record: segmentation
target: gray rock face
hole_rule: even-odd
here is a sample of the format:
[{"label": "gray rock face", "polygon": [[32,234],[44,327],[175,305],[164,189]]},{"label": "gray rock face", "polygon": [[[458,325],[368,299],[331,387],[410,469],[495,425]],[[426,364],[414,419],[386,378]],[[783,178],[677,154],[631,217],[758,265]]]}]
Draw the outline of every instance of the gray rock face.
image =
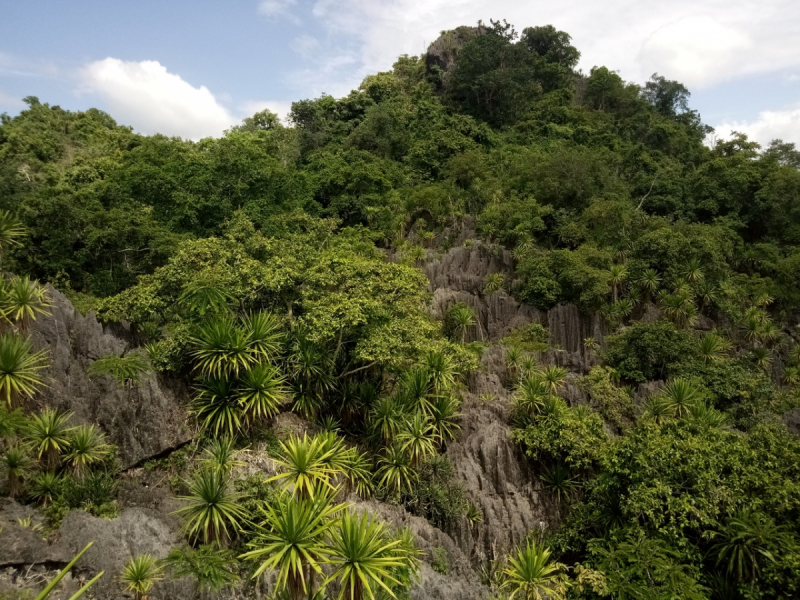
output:
[{"label": "gray rock face", "polygon": [[452,68],[459,49],[470,40],[484,33],[484,27],[475,27],[461,26],[454,30],[445,32],[428,47],[426,54],[426,67],[430,71],[436,68],[440,69],[442,73],[442,82],[446,81],[447,74]]},{"label": "gray rock face", "polygon": [[169,383],[163,378],[152,375],[131,388],[122,387],[109,377],[89,378],[85,370],[93,360],[112,354],[121,354],[128,346],[127,342],[106,331],[92,313],[83,317],[59,291],[47,288],[54,302],[51,317],[40,317],[30,328],[35,347],[48,349],[50,364],[44,375],[47,387],[28,403],[30,409],[43,406],[57,407],[74,413],[76,422],[96,423],[108,434],[110,441],[118,447],[123,468],[127,468],[151,457],[159,455],[190,440],[185,404],[188,396],[178,383]]}]

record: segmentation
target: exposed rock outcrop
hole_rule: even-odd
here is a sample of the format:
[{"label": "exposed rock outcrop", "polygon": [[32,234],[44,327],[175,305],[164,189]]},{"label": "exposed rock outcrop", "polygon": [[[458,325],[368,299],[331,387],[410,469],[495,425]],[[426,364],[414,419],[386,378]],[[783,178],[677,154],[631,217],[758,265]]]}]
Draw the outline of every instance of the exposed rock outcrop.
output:
[{"label": "exposed rock outcrop", "polygon": [[29,403],[29,408],[40,406],[58,407],[74,413],[76,422],[96,423],[108,434],[110,441],[118,447],[123,468],[127,468],[151,457],[160,455],[191,440],[185,407],[187,394],[180,384],[152,375],[130,388],[121,386],[109,377],[90,378],[85,371],[93,360],[112,354],[119,354],[128,349],[128,343],[106,330],[93,314],[81,315],[64,295],[52,288],[48,288],[54,304],[49,317],[41,317],[31,325],[31,333],[35,347],[48,349],[50,365],[45,372],[46,387]]}]

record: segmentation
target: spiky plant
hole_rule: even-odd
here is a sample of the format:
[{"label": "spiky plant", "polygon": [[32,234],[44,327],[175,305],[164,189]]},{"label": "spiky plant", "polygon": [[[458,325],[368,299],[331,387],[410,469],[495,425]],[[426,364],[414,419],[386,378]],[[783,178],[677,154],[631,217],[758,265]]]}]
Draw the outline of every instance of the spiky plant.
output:
[{"label": "spiky plant", "polygon": [[560,397],[549,395],[544,398],[540,410],[540,414],[544,417],[557,417],[568,409],[566,402]]},{"label": "spiky plant", "polygon": [[718,290],[716,286],[708,280],[704,279],[693,285],[693,291],[702,308],[704,309],[710,306],[716,302],[718,295]]},{"label": "spiky plant", "polygon": [[204,543],[223,542],[228,539],[231,530],[235,531],[245,516],[244,510],[238,503],[240,495],[230,490],[224,473],[217,469],[204,468],[195,473],[191,480],[187,482],[190,494],[177,498],[187,503],[175,512],[185,518],[184,530],[191,539],[200,540]]},{"label": "spiky plant", "polygon": [[751,349],[750,357],[754,364],[762,370],[767,371],[772,367],[773,357],[771,350],[769,348],[761,347]]},{"label": "spiky plant", "polygon": [[390,585],[399,585],[400,581],[395,576],[394,570],[403,566],[406,560],[405,552],[399,549],[400,541],[390,539],[385,530],[385,525],[374,517],[369,517],[365,510],[361,515],[345,511],[335,527],[330,530],[328,536],[330,555],[327,561],[334,569],[325,584],[338,580],[341,590],[338,598],[349,600],[374,600],[381,590],[394,597]]},{"label": "spiky plant", "polygon": [[133,557],[125,566],[120,574],[119,579],[134,596],[135,600],[147,600],[147,595],[155,583],[163,579],[162,568],[159,564],[155,556],[148,554],[141,554]]},{"label": "spiky plant", "polygon": [[257,312],[246,315],[242,320],[242,328],[248,333],[251,352],[262,359],[271,360],[281,351],[285,336],[282,331],[280,319],[276,315],[266,312]]},{"label": "spiky plant", "polygon": [[227,475],[236,467],[244,466],[245,463],[238,459],[244,450],[237,449],[233,438],[226,436],[212,440],[204,447],[201,459],[206,467],[212,470],[218,470]]},{"label": "spiky plant", "polygon": [[655,269],[647,269],[638,280],[637,283],[643,294],[645,301],[649,301],[657,293],[661,283],[661,278]]},{"label": "spiky plant", "polygon": [[506,366],[512,377],[516,375],[520,368],[520,364],[523,358],[523,351],[517,346],[510,346],[506,348]]},{"label": "spiky plant", "polygon": [[703,402],[698,402],[689,408],[689,416],[693,422],[703,428],[708,429],[718,428],[726,426],[729,421],[728,416],[724,413],[712,407]]},{"label": "spiky plant", "polygon": [[96,360],[87,368],[87,373],[90,377],[109,376],[113,378],[120,386],[126,386],[130,388],[141,381],[144,375],[150,370],[151,366],[147,357],[143,354],[139,352],[133,352],[126,355],[109,355]]},{"label": "spiky plant", "polygon": [[609,283],[612,288],[612,300],[615,304],[618,299],[618,291],[627,279],[628,272],[626,265],[614,264],[609,268]]},{"label": "spiky plant", "polygon": [[20,221],[15,218],[9,211],[1,210],[0,213],[0,259],[8,249],[21,243],[20,238],[25,235],[25,230]]},{"label": "spiky plant", "polygon": [[727,520],[718,535],[719,540],[711,550],[717,555],[717,565],[726,564],[728,573],[741,581],[755,579],[759,574],[765,561],[775,562],[775,552],[783,546],[786,535],[784,529],[773,522],[768,516],[753,510],[742,510]]},{"label": "spiky plant", "polygon": [[463,302],[459,302],[450,308],[447,313],[447,317],[456,335],[460,337],[461,344],[465,342],[466,336],[469,327],[475,324],[475,314],[473,309]]},{"label": "spiky plant", "polygon": [[70,436],[70,429],[68,423],[73,413],[64,413],[57,409],[47,408],[31,417],[27,426],[27,435],[34,445],[34,450],[38,455],[39,459],[43,460],[48,469],[53,470],[57,467],[61,459],[61,455],[68,450],[71,441]]},{"label": "spiky plant", "polygon": [[257,363],[257,355],[252,351],[249,333],[235,324],[229,316],[220,316],[212,320],[201,324],[192,338],[192,348],[191,355],[195,362],[195,370],[207,377],[222,378],[237,376]]},{"label": "spiky plant", "polygon": [[791,386],[795,386],[800,384],[800,368],[793,366],[789,366],[784,369],[783,379],[785,383]]},{"label": "spiky plant", "polygon": [[501,273],[492,273],[487,276],[484,285],[483,293],[487,296],[490,296],[502,289],[504,282],[504,275]]},{"label": "spiky plant", "polygon": [[705,364],[720,360],[730,350],[731,344],[725,338],[714,332],[708,332],[701,338],[699,346],[700,356]]},{"label": "spiky plant", "polygon": [[556,498],[558,502],[571,498],[580,486],[578,478],[574,476],[568,466],[559,461],[552,465],[545,468],[541,476],[542,483]]},{"label": "spiky plant", "polygon": [[195,549],[189,546],[184,546],[172,549],[163,562],[173,578],[192,577],[197,583],[200,590],[218,592],[225,588],[234,586],[239,580],[238,563],[233,552],[213,545],[202,545]]},{"label": "spiky plant", "polygon": [[24,414],[20,409],[11,409],[4,403],[0,401],[0,448],[4,440],[13,439],[17,433],[22,431],[25,427],[26,421]]},{"label": "spiky plant", "polygon": [[268,364],[257,364],[249,369],[240,379],[237,392],[240,404],[244,412],[245,417],[250,425],[257,420],[266,419],[278,414],[282,405],[289,401],[289,391],[285,384],[285,380],[278,369]]},{"label": "spiky plant", "polygon": [[332,503],[332,496],[328,488],[320,488],[314,498],[288,499],[261,507],[262,522],[257,526],[255,536],[246,546],[251,549],[239,557],[248,560],[260,562],[252,577],[257,578],[268,570],[277,571],[276,590],[287,592],[291,600],[299,600],[306,594],[313,598],[313,575],[323,575],[322,565],[330,550],[324,539],[329,529],[335,525],[335,516],[345,509],[346,505]]},{"label": "spiky plant", "polygon": [[548,386],[551,393],[556,393],[564,384],[569,373],[567,369],[556,366],[549,366],[540,372],[540,377]]},{"label": "spiky plant", "polygon": [[434,393],[441,394],[450,390],[455,384],[460,374],[454,361],[451,356],[441,351],[430,351],[423,357],[423,365],[429,376]]},{"label": "spiky plant", "polygon": [[105,437],[102,431],[94,425],[81,425],[69,430],[69,450],[65,457],[66,461],[71,465],[76,477],[81,481],[91,466],[106,459],[111,451],[111,447],[105,441]]},{"label": "spiky plant", "polygon": [[30,339],[13,334],[0,335],[0,391],[10,408],[22,397],[32,397],[44,384],[40,371],[46,367],[46,350],[32,351]]},{"label": "spiky plant", "polygon": [[509,558],[508,563],[504,571],[504,580],[500,588],[509,593],[509,600],[517,598],[524,600],[556,600],[564,597],[564,584],[562,583],[560,567],[551,561],[551,553],[549,549],[538,545],[530,540],[525,546],[517,549],[516,553]]},{"label": "spiky plant", "polygon": [[341,470],[347,482],[347,487],[351,490],[355,491],[360,497],[365,498],[371,494],[374,488],[372,472],[372,462],[368,456],[355,448],[351,448],[345,454],[341,466]]},{"label": "spiky plant", "polygon": [[228,312],[230,304],[233,302],[234,298],[230,291],[222,284],[210,279],[201,277],[190,281],[185,285],[181,294],[178,299],[178,305],[190,313],[203,318]]},{"label": "spiky plant", "polygon": [[548,383],[541,378],[538,374],[534,373],[520,381],[514,396],[515,411],[521,415],[525,415],[529,417],[539,413],[545,399],[550,395]]},{"label": "spiky plant", "polygon": [[297,382],[298,390],[301,394],[316,400],[335,387],[335,381],[331,374],[333,367],[329,353],[309,339],[303,327],[296,327],[293,333],[293,341],[291,345],[291,351],[287,361],[292,378]]},{"label": "spiky plant", "polygon": [[701,391],[699,387],[691,381],[679,378],[675,378],[667,383],[662,392],[663,399],[666,403],[672,413],[679,418],[684,416],[689,413],[690,408],[702,399]]},{"label": "spiky plant", "polygon": [[651,418],[656,424],[661,425],[673,417],[675,413],[672,406],[666,400],[663,396],[653,396],[648,399],[645,405],[645,414]]},{"label": "spiky plant", "polygon": [[369,426],[373,435],[377,436],[386,445],[398,434],[404,423],[402,408],[395,398],[386,396],[378,399],[369,414],[368,421]]},{"label": "spiky plant", "polygon": [[429,408],[429,417],[432,424],[437,446],[443,450],[449,443],[455,439],[460,426],[458,422],[462,415],[459,411],[461,405],[460,401],[453,397],[449,396],[436,396],[431,400]]},{"label": "spiky plant", "polygon": [[342,426],[339,420],[330,415],[327,415],[318,421],[319,426],[322,431],[328,433],[338,433],[341,429]]},{"label": "spiky plant", "polygon": [[466,510],[465,517],[471,529],[475,524],[483,521],[483,513],[480,508],[473,503],[469,503]]},{"label": "spiky plant", "polygon": [[432,393],[433,389],[431,374],[425,366],[417,365],[408,370],[404,373],[400,383],[401,394],[398,397],[402,398],[405,402],[407,407],[410,411],[421,410],[427,410],[428,406],[428,396]]},{"label": "spiky plant", "polygon": [[293,492],[297,497],[313,498],[316,490],[322,487],[331,488],[331,478],[337,471],[329,465],[336,452],[342,452],[341,448],[326,448],[328,440],[318,436],[309,438],[305,433],[303,438],[293,437],[286,442],[280,442],[280,453],[273,461],[281,468],[282,472],[269,479],[285,482],[293,487]]},{"label": "spiky plant", "polygon": [[189,411],[196,416],[200,424],[206,431],[210,431],[217,435],[226,435],[233,438],[247,423],[245,412],[240,401],[235,383],[223,378],[211,378],[200,383],[196,388],[196,394]]},{"label": "spiky plant", "polygon": [[411,457],[412,465],[417,466],[422,463],[424,459],[436,452],[435,439],[436,441],[436,434],[432,423],[428,416],[421,411],[416,411],[406,422],[405,428],[400,433],[397,438],[402,447]]},{"label": "spiky plant", "polygon": [[376,473],[379,483],[393,493],[398,494],[411,489],[417,477],[416,471],[413,469],[410,456],[399,444],[394,444],[386,448],[385,456],[382,456],[379,460],[379,467]]},{"label": "spiky plant", "polygon": [[681,274],[686,281],[691,284],[694,284],[704,279],[704,276],[701,262],[695,258],[691,258],[683,268]]},{"label": "spiky plant", "polygon": [[37,474],[31,481],[29,494],[31,499],[44,506],[49,506],[59,494],[63,483],[63,477],[59,474],[45,471]]},{"label": "spiky plant", "polygon": [[5,471],[6,475],[8,495],[13,499],[19,495],[23,479],[28,475],[32,468],[33,462],[30,456],[30,448],[19,442],[15,442],[8,446],[0,459],[2,466]]},{"label": "spiky plant", "polygon": [[52,303],[45,289],[36,281],[31,281],[28,276],[13,278],[7,285],[2,307],[7,318],[14,321],[20,329],[24,331],[28,329],[30,322],[35,320],[40,315],[51,315],[49,311]]}]

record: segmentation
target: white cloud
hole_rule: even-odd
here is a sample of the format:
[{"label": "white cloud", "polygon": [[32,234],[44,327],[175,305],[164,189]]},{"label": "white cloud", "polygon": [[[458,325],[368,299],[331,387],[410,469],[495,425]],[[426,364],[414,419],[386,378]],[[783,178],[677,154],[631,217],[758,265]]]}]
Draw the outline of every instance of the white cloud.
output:
[{"label": "white cloud", "polygon": [[13,111],[15,112],[21,109],[25,106],[21,98],[18,97],[0,90],[0,113],[9,111]]},{"label": "white cloud", "polygon": [[291,102],[263,100],[264,101],[254,100],[242,103],[240,107],[243,112],[246,116],[250,116],[265,109],[268,109],[279,117],[284,124],[288,124],[288,115],[291,109]]},{"label": "white cloud", "polygon": [[721,138],[728,138],[733,131],[745,133],[752,139],[765,146],[775,139],[782,139],[788,142],[794,142],[800,146],[800,103],[781,111],[762,111],[755,120],[748,122],[735,122],[724,123],[714,128],[716,135]]},{"label": "white cloud", "polygon": [[317,50],[318,50],[320,45],[317,39],[309,35],[301,35],[291,41],[290,45],[291,49],[307,59],[312,58]]},{"label": "white cloud", "polygon": [[176,74],[170,73],[157,61],[126,62],[112,57],[85,65],[80,74],[83,91],[93,92],[104,98],[110,112],[119,122],[132,125],[136,131],[148,134],[157,133],[194,139],[221,135],[223,131],[239,121],[218,100],[205,86],[194,87]]},{"label": "white cloud", "polygon": [[295,4],[296,0],[262,0],[258,6],[259,13],[267,17],[273,18],[279,16],[287,14],[291,6]]},{"label": "white cloud", "polygon": [[673,0],[661,3],[623,0],[588,3],[583,0],[563,0],[559,2],[503,0],[317,0],[313,13],[327,29],[356,43],[359,59],[366,73],[386,69],[400,53],[418,54],[445,29],[476,23],[478,19],[505,18],[518,27],[551,24],[571,34],[574,43],[583,54],[581,67],[587,70],[595,65],[605,65],[620,72],[627,80],[644,81],[655,71],[696,87],[709,86],[724,80],[759,73],[773,72],[800,66],[800,54],[797,50],[797,41],[800,37],[800,4],[794,0],[761,0],[757,5],[750,0]]}]

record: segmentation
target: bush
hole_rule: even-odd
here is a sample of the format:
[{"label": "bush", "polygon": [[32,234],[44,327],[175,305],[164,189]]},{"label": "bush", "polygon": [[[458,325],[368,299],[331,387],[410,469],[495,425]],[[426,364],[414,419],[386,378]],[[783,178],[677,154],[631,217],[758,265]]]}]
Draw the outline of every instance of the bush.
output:
[{"label": "bush", "polygon": [[697,361],[699,354],[697,340],[690,332],[676,329],[672,323],[666,322],[638,323],[627,328],[618,334],[607,338],[608,347],[606,358],[608,364],[616,369],[623,378],[638,382],[665,379],[676,374],[687,363]]},{"label": "bush", "polygon": [[448,524],[459,520],[466,514],[467,506],[463,489],[454,479],[454,471],[452,465],[447,457],[443,455],[435,455],[429,459],[420,467],[417,482],[410,493],[404,497],[403,502],[407,509],[414,514],[425,518],[437,527],[443,528]]},{"label": "bush", "polygon": [[449,557],[447,551],[442,547],[436,547],[431,552],[431,568],[436,572],[442,575],[448,575],[450,571]]}]

